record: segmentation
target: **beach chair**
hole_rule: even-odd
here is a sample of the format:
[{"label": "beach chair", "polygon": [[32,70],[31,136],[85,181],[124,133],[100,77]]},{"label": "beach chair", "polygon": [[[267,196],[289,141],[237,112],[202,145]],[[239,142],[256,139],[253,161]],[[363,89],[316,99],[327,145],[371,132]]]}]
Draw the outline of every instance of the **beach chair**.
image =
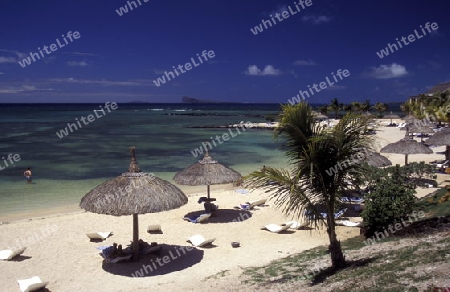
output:
[{"label": "beach chair", "polygon": [[25,247],[20,249],[14,250],[1,250],[0,253],[0,260],[10,260],[17,256],[18,256],[23,253],[26,249]]},{"label": "beach chair", "polygon": [[300,230],[299,229],[306,226],[307,224],[307,222],[301,223],[297,221],[289,221],[282,224],[282,226],[290,224],[288,225],[290,225],[290,229]]},{"label": "beach chair", "polygon": [[208,217],[209,219],[211,215],[211,213],[204,213],[206,214],[201,214],[200,216],[196,218],[184,217],[183,220],[189,221],[193,223],[201,223],[207,221]]},{"label": "beach chair", "polygon": [[198,247],[203,247],[203,246],[212,244],[212,242],[216,240],[214,239],[216,238],[206,239],[201,235],[193,235],[187,239],[187,242],[190,242],[193,246]]},{"label": "beach chair", "polygon": [[42,282],[40,278],[41,277],[35,276],[34,277],[27,279],[21,280],[17,280],[17,283],[18,281],[20,291],[25,292],[35,291],[39,289],[43,288],[49,283],[48,281]]},{"label": "beach chair", "polygon": [[112,232],[98,232],[94,233],[88,233],[86,234],[88,238],[92,241],[102,241],[106,239],[111,235],[112,235]]},{"label": "beach chair", "polygon": [[336,224],[337,225],[351,227],[360,227],[362,224],[362,222],[354,222],[347,220],[340,220],[335,222]]},{"label": "beach chair", "polygon": [[265,199],[261,199],[247,202],[238,206],[234,206],[233,208],[235,209],[244,210],[248,210],[252,209],[256,206],[260,206],[265,204],[267,200],[267,198],[263,198]]},{"label": "beach chair", "polygon": [[279,233],[285,231],[290,228],[292,224],[279,225],[275,224],[269,224],[262,227],[260,228],[263,230],[267,230],[273,233]]},{"label": "beach chair", "polygon": [[161,225],[149,225],[147,228],[147,232],[151,234],[161,234],[163,233],[161,227]]},{"label": "beach chair", "polygon": [[118,262],[131,259],[132,255],[131,253],[129,254],[112,258],[113,246],[102,246],[96,248],[100,250],[100,255],[103,257],[105,262],[108,263],[118,263]]}]

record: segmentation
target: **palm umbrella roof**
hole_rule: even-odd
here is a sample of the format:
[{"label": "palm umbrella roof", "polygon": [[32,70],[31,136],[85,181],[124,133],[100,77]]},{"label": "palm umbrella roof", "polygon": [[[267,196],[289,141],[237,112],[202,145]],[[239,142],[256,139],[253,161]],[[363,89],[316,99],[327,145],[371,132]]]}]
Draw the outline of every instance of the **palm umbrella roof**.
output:
[{"label": "palm umbrella roof", "polygon": [[414,124],[410,126],[406,126],[408,127],[408,131],[412,133],[421,133],[425,134],[434,133],[434,132],[430,127],[424,126],[417,126]]},{"label": "palm umbrella roof", "polygon": [[399,119],[400,117],[398,115],[390,113],[390,114],[385,115],[384,114],[383,119]]},{"label": "palm umbrella roof", "polygon": [[438,132],[436,133],[427,140],[424,142],[428,145],[440,146],[444,146],[450,145],[450,129],[445,129]]},{"label": "palm umbrella roof", "polygon": [[369,165],[377,167],[382,167],[392,165],[392,162],[386,157],[376,152],[368,152],[366,156],[365,155],[365,160]]},{"label": "palm umbrella roof", "polygon": [[147,173],[141,172],[135,158],[134,147],[131,150],[131,163],[128,171],[117,177],[109,180],[99,185],[86,194],[81,200],[80,207],[90,212],[118,216],[138,214],[154,213],[178,208],[187,203],[188,200],[185,194],[176,186],[168,182]]},{"label": "palm umbrella roof", "polygon": [[130,147],[131,161],[129,170],[116,178],[108,180],[94,188],[81,199],[80,207],[90,212],[118,216],[133,215],[133,251],[135,260],[139,260],[139,247],[138,214],[153,213],[178,208],[187,203],[188,199],[184,193],[174,185],[166,181],[141,171],[137,163],[135,156],[135,147]]},{"label": "palm umbrella roof", "polygon": [[234,182],[242,178],[241,174],[236,171],[221,164],[215,161],[207,151],[203,159],[183,170],[177,173],[173,178],[176,183],[183,185],[197,186],[200,185],[209,185],[222,184]]},{"label": "palm umbrella roof", "polygon": [[176,183],[183,185],[188,185],[192,186],[205,185],[207,186],[207,194],[208,200],[210,197],[210,185],[230,183],[240,180],[242,177],[238,172],[230,168],[228,168],[214,160],[209,154],[207,150],[204,157],[204,158],[198,162],[179,172],[173,178]]},{"label": "palm umbrella roof", "polygon": [[422,143],[416,141],[408,136],[407,136],[402,139],[394,143],[389,144],[384,147],[379,151],[382,153],[386,153],[405,154],[405,164],[407,164],[407,159],[408,155],[413,154],[430,154],[434,152],[432,150]]},{"label": "palm umbrella roof", "polygon": [[404,120],[407,122],[411,122],[417,119],[417,118],[412,115],[411,116],[410,114],[402,118]]}]

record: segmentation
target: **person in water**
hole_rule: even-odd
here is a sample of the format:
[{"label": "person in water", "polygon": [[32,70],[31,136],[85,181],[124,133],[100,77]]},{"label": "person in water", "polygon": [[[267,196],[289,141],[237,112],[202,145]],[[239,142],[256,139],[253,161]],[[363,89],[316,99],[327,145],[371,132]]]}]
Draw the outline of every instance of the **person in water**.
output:
[{"label": "person in water", "polygon": [[32,181],[32,171],[31,167],[28,167],[26,171],[22,174],[26,177],[27,183],[31,183]]}]

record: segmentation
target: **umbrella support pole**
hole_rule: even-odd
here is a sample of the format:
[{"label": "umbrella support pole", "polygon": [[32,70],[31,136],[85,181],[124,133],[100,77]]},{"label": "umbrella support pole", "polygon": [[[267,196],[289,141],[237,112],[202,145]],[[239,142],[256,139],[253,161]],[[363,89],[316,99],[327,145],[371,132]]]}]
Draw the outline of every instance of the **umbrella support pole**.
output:
[{"label": "umbrella support pole", "polygon": [[408,163],[408,154],[405,154],[405,165],[409,164]]},{"label": "umbrella support pole", "polygon": [[132,247],[133,253],[133,260],[135,261],[139,261],[139,231],[138,214],[133,214],[133,249]]},{"label": "umbrella support pole", "polygon": [[207,196],[209,200],[210,197],[210,185],[207,185]]}]

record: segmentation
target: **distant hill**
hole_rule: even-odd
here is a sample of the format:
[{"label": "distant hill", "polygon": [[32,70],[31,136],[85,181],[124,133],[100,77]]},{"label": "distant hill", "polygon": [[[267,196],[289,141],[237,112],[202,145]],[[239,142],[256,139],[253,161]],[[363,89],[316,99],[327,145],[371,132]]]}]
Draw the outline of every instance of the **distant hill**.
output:
[{"label": "distant hill", "polygon": [[208,103],[223,104],[227,104],[231,103],[234,104],[238,104],[238,102],[225,102],[210,100],[201,99],[193,98],[187,96],[183,96],[182,99],[182,103]]}]

